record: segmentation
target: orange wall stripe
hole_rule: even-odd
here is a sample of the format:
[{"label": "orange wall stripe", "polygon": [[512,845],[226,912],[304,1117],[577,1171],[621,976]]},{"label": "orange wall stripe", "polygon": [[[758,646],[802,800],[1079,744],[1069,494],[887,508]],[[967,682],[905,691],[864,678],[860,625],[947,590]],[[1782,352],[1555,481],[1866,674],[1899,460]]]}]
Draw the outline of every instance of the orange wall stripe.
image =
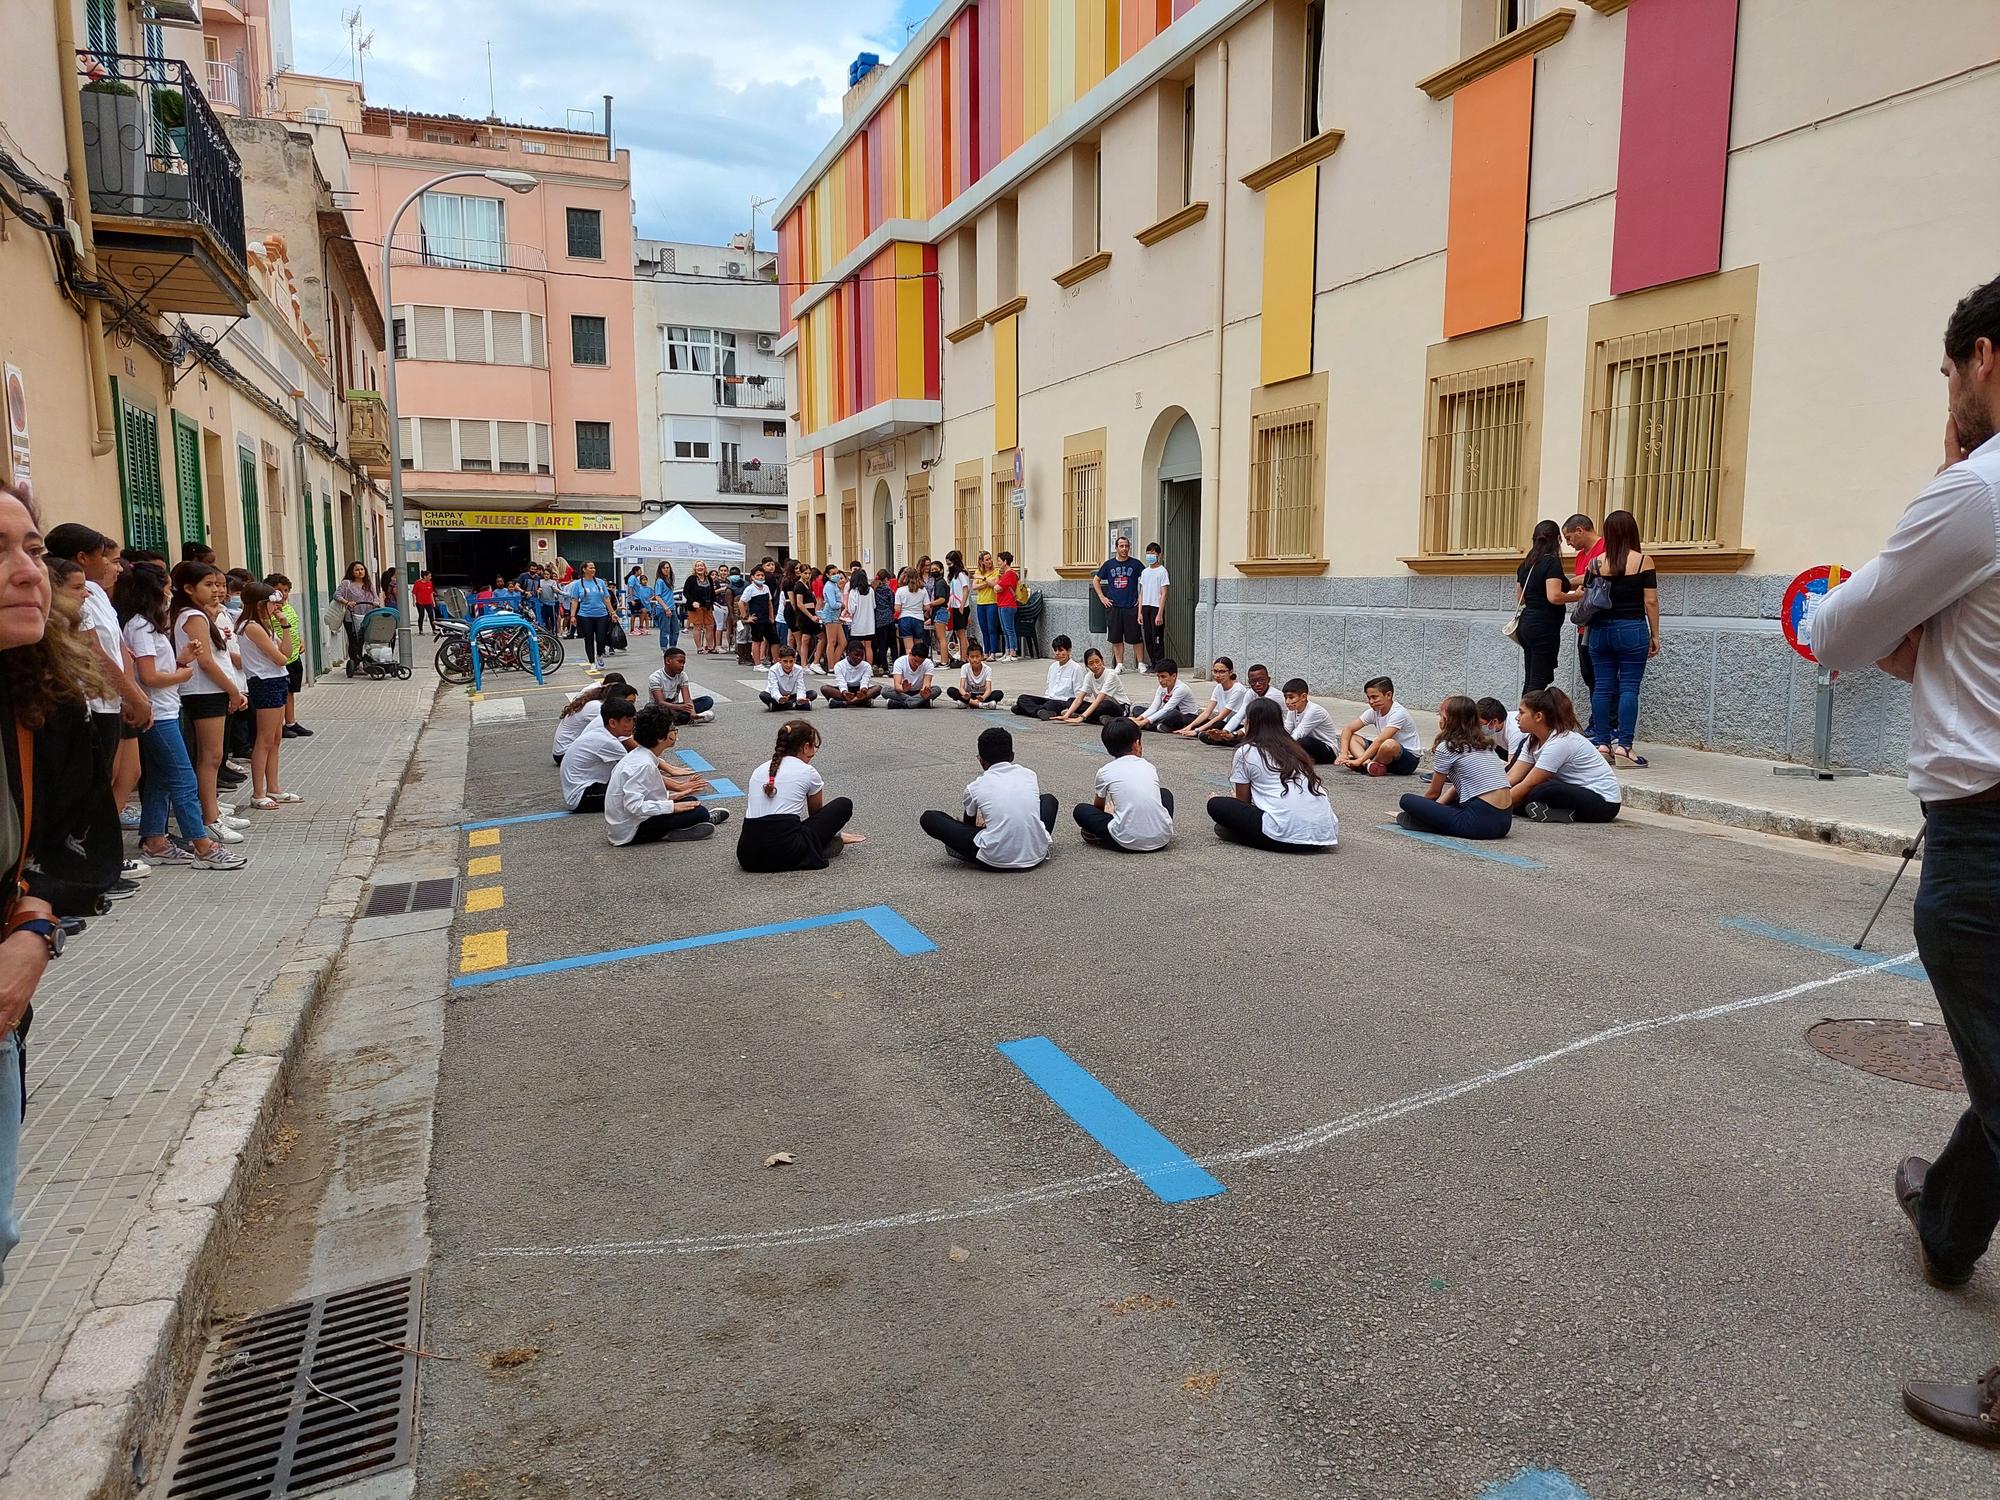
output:
[{"label": "orange wall stripe", "polygon": [[1518,321],[1522,315],[1535,59],[1527,56],[1463,88],[1452,96],[1452,149],[1444,322],[1444,333],[1448,337]]}]

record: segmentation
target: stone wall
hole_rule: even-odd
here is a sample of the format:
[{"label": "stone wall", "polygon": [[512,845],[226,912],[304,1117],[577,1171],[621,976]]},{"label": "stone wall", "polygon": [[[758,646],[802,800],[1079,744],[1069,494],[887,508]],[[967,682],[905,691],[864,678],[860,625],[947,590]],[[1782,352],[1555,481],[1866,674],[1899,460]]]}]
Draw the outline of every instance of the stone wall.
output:
[{"label": "stone wall", "polygon": [[[1515,702],[1521,683],[1521,652],[1500,631],[1515,603],[1512,577],[1407,575],[1383,578],[1228,578],[1204,581],[1195,629],[1207,657],[1230,655],[1241,669],[1262,660],[1278,680],[1303,675],[1317,692],[1357,700],[1368,677],[1389,674],[1405,702],[1427,708],[1454,691]],[[1662,651],[1648,668],[1640,706],[1639,739],[1776,759],[1810,761],[1814,734],[1815,671],[1785,643],[1776,619],[1788,578],[1772,576],[1666,574],[1661,576]],[[1833,745],[1835,762],[1896,774],[1904,769],[1908,734],[1908,691],[1904,684],[1871,670],[1843,677],[1835,684]],[[1048,601],[1040,638],[1066,633],[1080,644],[1089,638],[1087,582],[1055,579],[1037,583]],[[1566,635],[1556,683],[1577,698],[1580,692],[1573,632]]]}]

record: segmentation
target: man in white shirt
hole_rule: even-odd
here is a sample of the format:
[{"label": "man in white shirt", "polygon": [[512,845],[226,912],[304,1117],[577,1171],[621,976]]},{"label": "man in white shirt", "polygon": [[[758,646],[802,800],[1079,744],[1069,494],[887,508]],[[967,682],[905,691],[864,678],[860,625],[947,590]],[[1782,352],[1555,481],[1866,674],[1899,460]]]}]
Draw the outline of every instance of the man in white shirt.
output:
[{"label": "man in white shirt", "polygon": [[925,833],[943,843],[955,857],[984,868],[996,870],[1027,870],[1041,864],[1049,854],[1058,804],[1054,795],[1041,792],[1036,774],[1013,761],[1013,740],[1008,730],[996,726],[983,731],[977,745],[982,774],[966,787],[963,818],[937,811],[924,812],[919,823]]},{"label": "man in white shirt", "polygon": [[1165,608],[1171,580],[1168,570],[1162,562],[1160,543],[1147,543],[1144,566],[1139,577],[1139,601],[1141,632],[1147,671],[1154,671],[1165,657],[1164,636]]},{"label": "man in white shirt", "polygon": [[668,786],[657,748],[671,737],[674,722],[667,710],[655,704],[636,714],[631,732],[635,743],[613,769],[602,799],[609,843],[617,847],[661,841],[690,841],[710,837],[715,827],[728,819],[728,810],[703,808],[695,794],[695,788],[682,782]]},{"label": "man in white shirt", "polygon": [[860,641],[849,639],[844,657],[835,664],[831,677],[824,687],[827,708],[866,707],[881,694],[881,689],[873,683],[872,668],[864,656],[864,646]]},{"label": "man in white shirt", "polygon": [[1337,733],[1326,710],[1311,700],[1308,682],[1301,678],[1292,678],[1283,687],[1284,729],[1317,764],[1328,764],[1337,760],[1339,753]]},{"label": "man in white shirt", "polygon": [[1421,733],[1410,711],[1395,701],[1393,680],[1383,675],[1363,684],[1368,707],[1342,730],[1337,764],[1374,776],[1415,774],[1423,747]]},{"label": "man in white shirt", "polygon": [[1016,701],[1013,712],[1024,717],[1051,719],[1067,710],[1080,692],[1085,675],[1082,665],[1072,659],[1072,641],[1067,635],[1057,635],[1051,643],[1053,660],[1047,672],[1043,695],[1023,694]]},{"label": "man in white shirt", "polygon": [[908,650],[897,658],[890,671],[890,685],[885,697],[885,707],[890,709],[913,708],[929,708],[939,691],[932,683],[932,668],[927,656],[928,646],[922,635],[909,638]]},{"label": "man in white shirt", "polygon": [[565,805],[573,812],[602,812],[611,776],[628,751],[637,707],[630,698],[604,699],[600,721],[588,725],[571,745],[562,762],[560,777]]},{"label": "man in white shirt", "polygon": [[788,643],[777,648],[777,660],[767,671],[766,688],[758,695],[770,711],[809,712],[816,692],[808,686],[804,668],[799,664],[795,648]]},{"label": "man in white shirt", "polygon": [[1143,730],[1173,732],[1187,725],[1196,715],[1191,691],[1178,679],[1178,664],[1170,658],[1155,663],[1157,690],[1146,708],[1133,717]]},{"label": "man in white shirt", "polygon": [[1172,840],[1173,795],[1161,786],[1158,770],[1143,756],[1141,731],[1132,720],[1121,717],[1106,722],[1100,736],[1109,760],[1095,774],[1092,804],[1077,804],[1072,813],[1086,841],[1129,852],[1145,852],[1164,848]]},{"label": "man in white shirt", "polygon": [[1247,688],[1240,702],[1220,725],[1210,725],[1201,735],[1204,743],[1231,748],[1241,744],[1246,740],[1245,724],[1250,705],[1260,698],[1269,700],[1283,710],[1285,699],[1272,685],[1268,667],[1263,664],[1253,664],[1243,677]]},{"label": "man in white shirt", "polygon": [[663,651],[663,666],[649,675],[648,684],[652,702],[668,709],[677,723],[712,722],[714,701],[710,695],[694,695],[686,670],[686,652],[676,645]]},{"label": "man in white shirt", "polygon": [[[1811,624],[1811,646],[1823,666],[1853,672],[1873,664],[1912,684],[1908,781],[1923,805],[1925,850],[1915,908],[1916,944],[1962,1066],[1970,1105],[1934,1163],[1910,1156],[1896,1170],[1894,1192],[1918,1232],[1920,1270],[1936,1286],[1957,1286],[1969,1279],[2000,1218],[2000,934],[1993,917],[2000,908],[2000,435],[2000,277],[1961,299],[1948,321],[1943,340],[1948,403],[1943,466],[1904,512],[1881,553],[1828,593]],[[1903,1404],[1920,1420],[1965,1441],[2000,1446],[2000,1367],[1973,1384],[1906,1381]]]}]

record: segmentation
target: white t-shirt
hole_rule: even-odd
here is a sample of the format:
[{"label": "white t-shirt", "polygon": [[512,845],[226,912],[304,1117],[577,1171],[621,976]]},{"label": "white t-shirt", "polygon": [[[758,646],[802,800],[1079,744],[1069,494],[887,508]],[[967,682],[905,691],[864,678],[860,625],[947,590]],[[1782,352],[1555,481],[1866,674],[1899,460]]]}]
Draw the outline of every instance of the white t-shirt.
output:
[{"label": "white t-shirt", "polygon": [[802,697],[807,685],[805,669],[796,663],[789,673],[785,672],[781,665],[774,663],[767,671],[767,691],[774,697]]},{"label": "white t-shirt", "polygon": [[[236,635],[236,643],[242,659],[245,677],[253,679],[267,679],[286,677],[286,666],[283,660],[263,651],[239,620]],[[274,646],[277,642],[277,628],[275,621],[264,627]]]},{"label": "white t-shirt", "polygon": [[1186,683],[1176,678],[1172,689],[1158,688],[1149,704],[1138,717],[1143,717],[1150,723],[1169,713],[1192,713],[1194,705],[1192,694]]},{"label": "white t-shirt", "polygon": [[600,716],[580,732],[564,757],[560,772],[561,784],[566,805],[572,809],[577,807],[584,793],[593,785],[607,783],[612,772],[627,754],[627,747],[605,727]]},{"label": "white t-shirt", "polygon": [[1487,729],[1488,738],[1504,752],[1507,761],[1511,762],[1527,737],[1518,724],[1518,711],[1509,709],[1499,730],[1495,730],[1489,725]]},{"label": "white t-shirt", "polygon": [[581,733],[591,724],[601,722],[602,705],[601,700],[593,700],[577,710],[562,717],[557,721],[552,744],[552,753],[560,760]]},{"label": "white t-shirt", "polygon": [[927,595],[921,588],[899,587],[896,593],[895,598],[898,620],[922,621],[924,613],[924,606],[927,601]]},{"label": "white t-shirt", "polygon": [[838,687],[844,692],[861,691],[872,684],[872,666],[866,659],[856,662],[843,657],[833,667],[833,676]]},{"label": "white t-shirt", "polygon": [[1073,658],[1065,662],[1052,662],[1047,670],[1044,697],[1066,702],[1075,698],[1080,691],[1086,675],[1081,663]]},{"label": "white t-shirt", "polygon": [[[121,664],[123,643],[116,612],[104,590],[96,582],[87,581],[82,616],[82,626],[94,634],[101,648],[114,666]],[[120,713],[123,701],[115,695],[109,699],[89,699],[90,712],[102,714]]]},{"label": "white t-shirt", "polygon": [[1239,678],[1226,690],[1219,682],[1212,683],[1208,701],[1208,708],[1222,710],[1225,719],[1234,718],[1244,711],[1252,696],[1247,684]]},{"label": "white t-shirt", "polygon": [[1000,869],[1028,869],[1040,864],[1048,856],[1052,835],[1041,821],[1039,780],[1033,771],[1010,761],[991,766],[966,787],[964,806],[968,817],[983,817],[986,823],[977,832],[975,844],[981,863]]},{"label": "white t-shirt", "polygon": [[191,639],[191,633],[197,633],[210,650],[204,662],[194,662],[194,674],[180,687],[182,697],[230,692],[229,687],[219,683],[209,670],[210,665],[219,668],[229,683],[234,683],[234,672],[226,654],[226,647],[216,647],[209,629],[210,620],[204,611],[197,609],[184,609],[174,623],[173,647],[176,653],[184,649]]},{"label": "white t-shirt", "polygon": [[859,637],[872,635],[875,629],[875,596],[872,586],[860,588],[850,588],[847,593],[849,617],[848,630],[851,635]]},{"label": "white t-shirt", "polygon": [[906,653],[897,657],[891,669],[892,685],[903,692],[915,692],[921,689],[932,675],[932,668],[928,657],[913,661]]},{"label": "white t-shirt", "polygon": [[[1260,696],[1248,690],[1246,684],[1246,695],[1243,701],[1226,720],[1223,728],[1232,733],[1243,729],[1247,719],[1248,707]],[[1283,694],[1274,686],[1266,690],[1261,696],[1265,699],[1278,704],[1283,710]]]},{"label": "white t-shirt", "polygon": [[1139,602],[1141,607],[1157,607],[1161,604],[1165,591],[1171,582],[1168,570],[1163,564],[1142,568],[1139,581]]},{"label": "white t-shirt", "polygon": [[1172,820],[1160,796],[1160,780],[1157,768],[1142,756],[1127,753],[1108,760],[1095,774],[1094,795],[1108,800],[1112,809],[1110,832],[1115,841],[1130,850],[1154,850],[1165,847],[1172,837]]},{"label": "white t-shirt", "polygon": [[966,609],[972,586],[972,581],[969,574],[962,570],[951,578],[948,599],[948,607],[959,610]]},{"label": "white t-shirt", "polygon": [[993,679],[990,665],[985,666],[979,675],[975,676],[971,663],[967,662],[961,668],[961,692],[969,697],[982,698],[991,692]]},{"label": "white t-shirt", "polygon": [[1454,751],[1441,743],[1433,751],[1433,769],[1436,774],[1443,775],[1456,790],[1461,804],[1508,786],[1506,764],[1491,748],[1483,747],[1467,752]]},{"label": "white t-shirt", "polygon": [[[124,626],[121,638],[136,659],[150,659],[159,674],[168,675],[178,671],[175,648],[169,635],[155,630],[144,618],[135,615]],[[180,714],[181,684],[148,687],[148,698],[157,722],[177,720]]]},{"label": "white t-shirt", "polygon": [[1251,802],[1261,810],[1263,833],[1274,841],[1291,844],[1330,847],[1338,844],[1337,819],[1323,790],[1314,793],[1302,777],[1294,779],[1288,787],[1266,757],[1254,747],[1247,744],[1236,749],[1232,761],[1231,782],[1251,787]]},{"label": "white t-shirt", "polygon": [[1126,704],[1128,700],[1122,677],[1111,672],[1108,667],[1096,674],[1086,672],[1080,691],[1086,699],[1086,708],[1099,694],[1108,695],[1111,701],[1118,704]]},{"label": "white t-shirt", "polygon": [[795,756],[787,756],[780,764],[775,779],[775,791],[768,789],[772,779],[768,760],[762,761],[752,768],[744,783],[749,787],[745,814],[746,819],[788,814],[804,818],[808,813],[808,798],[824,791],[824,782],[819,772],[807,762]]},{"label": "white t-shirt", "polygon": [[1362,739],[1371,745],[1384,731],[1393,731],[1402,748],[1421,756],[1424,747],[1420,732],[1414,718],[1402,703],[1392,702],[1390,709],[1380,714],[1371,707],[1364,709],[1359,720],[1363,728]]},{"label": "white t-shirt", "polygon": [[1301,742],[1315,738],[1329,746],[1337,745],[1337,735],[1328,712],[1319,704],[1308,700],[1306,707],[1296,713],[1287,707],[1284,714],[1284,726],[1288,734]]},{"label": "white t-shirt", "polygon": [[631,842],[641,824],[650,817],[672,812],[673,804],[662,779],[655,751],[641,745],[626,752],[610,774],[604,805],[608,842],[621,846]]},{"label": "white t-shirt", "polygon": [[670,675],[663,667],[653,671],[648,678],[649,692],[656,691],[664,696],[664,700],[671,705],[681,705],[683,690],[690,688],[686,671]]},{"label": "white t-shirt", "polygon": [[1548,772],[1553,780],[1592,791],[1611,803],[1622,803],[1622,789],[1611,767],[1585,736],[1573,731],[1565,731],[1552,736],[1539,747],[1525,750],[1522,757],[1536,768]]}]

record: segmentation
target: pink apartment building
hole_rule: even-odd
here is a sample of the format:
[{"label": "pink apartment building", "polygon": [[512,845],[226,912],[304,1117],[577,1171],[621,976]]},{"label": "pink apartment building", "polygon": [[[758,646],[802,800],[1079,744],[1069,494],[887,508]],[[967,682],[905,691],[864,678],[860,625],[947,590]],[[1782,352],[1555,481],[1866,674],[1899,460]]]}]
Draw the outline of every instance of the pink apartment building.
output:
[{"label": "pink apartment building", "polygon": [[595,560],[608,571],[613,541],[637,518],[641,490],[634,343],[633,242],[629,152],[613,152],[606,134],[408,112],[366,105],[351,84],[319,79],[324,101],[292,100],[344,125],[352,161],[352,198],[364,260],[379,277],[379,246],[386,221],[409,194],[443,173],[504,169],[532,173],[539,186],[524,194],[472,175],[431,190],[401,218],[395,240],[391,329],[396,342],[401,453],[409,520],[422,523],[423,560],[441,583],[488,583],[534,562]]}]

